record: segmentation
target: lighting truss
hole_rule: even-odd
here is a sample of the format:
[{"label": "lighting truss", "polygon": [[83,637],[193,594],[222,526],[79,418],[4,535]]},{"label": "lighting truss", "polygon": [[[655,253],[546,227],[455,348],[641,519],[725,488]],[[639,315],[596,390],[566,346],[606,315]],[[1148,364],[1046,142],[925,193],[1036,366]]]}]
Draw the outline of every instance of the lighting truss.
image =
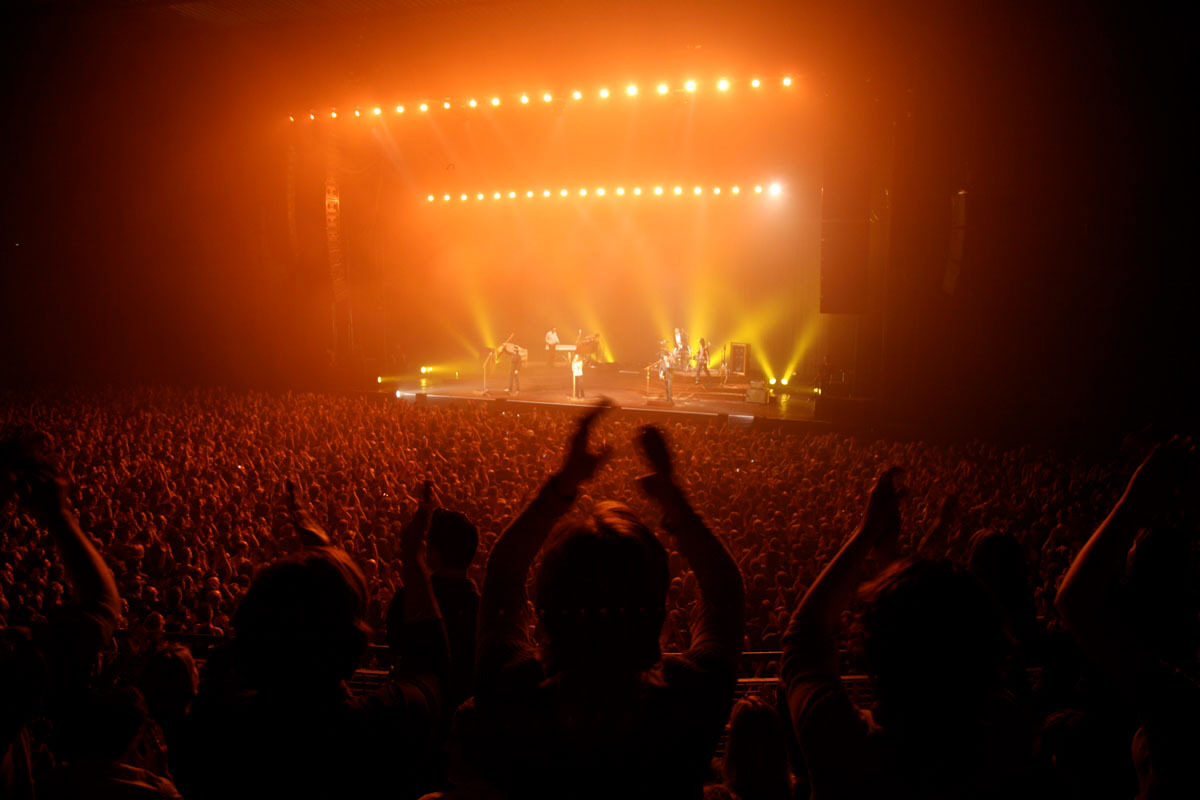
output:
[{"label": "lighting truss", "polygon": [[580,186],[516,190],[508,189],[466,192],[462,191],[428,193],[425,198],[427,203],[460,204],[484,202],[506,202],[573,199],[593,201],[682,198],[737,198],[745,196],[779,197],[784,191],[783,185],[776,181],[758,183],[722,185],[677,184],[665,183],[611,185],[607,186]]},{"label": "lighting truss", "polygon": [[622,99],[629,101],[641,99],[690,98],[702,93],[725,95],[740,89],[759,94],[772,88],[783,92],[795,86],[795,79],[789,74],[770,80],[765,80],[758,76],[735,80],[723,77],[703,83],[691,78],[674,83],[655,81],[644,84],[633,82],[625,84],[617,83],[588,90],[577,88],[561,91],[528,91],[505,94],[482,94],[460,97],[434,96],[412,102],[383,103],[354,106],[340,114],[337,108],[288,115],[289,122],[345,119],[372,120],[453,111],[467,111],[511,106],[528,108],[575,105],[586,103],[610,103]]}]

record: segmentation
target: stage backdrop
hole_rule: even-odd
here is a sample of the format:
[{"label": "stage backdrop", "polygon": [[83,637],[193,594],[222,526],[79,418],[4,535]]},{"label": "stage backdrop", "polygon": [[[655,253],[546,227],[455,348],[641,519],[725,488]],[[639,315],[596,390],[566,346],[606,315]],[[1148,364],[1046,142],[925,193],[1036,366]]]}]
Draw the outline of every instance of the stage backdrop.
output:
[{"label": "stage backdrop", "polygon": [[[589,96],[575,101],[568,78],[528,88],[530,104],[520,104],[518,87],[459,91],[446,111],[439,97],[424,96],[431,110],[421,113],[410,101],[399,114],[390,96],[357,107],[341,107],[338,119],[306,117],[280,127],[279,147],[288,157],[280,175],[278,212],[295,220],[295,258],[310,263],[310,273],[330,263],[330,242],[344,261],[350,292],[354,353],[385,371],[401,363],[464,368],[481,360],[488,347],[508,338],[539,351],[545,330],[556,326],[563,342],[573,342],[578,332],[600,333],[604,358],[635,367],[649,361],[676,325],[713,342],[715,355],[729,340],[750,342],[753,364],[767,376],[813,373],[831,320],[818,314],[821,176],[819,110],[814,94],[772,75],[756,90],[742,74],[737,90],[722,94],[711,84],[692,95],[678,81],[662,96],[653,82],[638,84],[639,96],[629,97],[625,83],[613,83],[607,101],[595,95],[601,85],[583,85]],[[325,209],[331,177],[337,186],[340,224],[333,241]],[[338,330],[337,309],[331,308],[331,335]],[[293,237],[291,222],[275,229]],[[472,96],[478,107],[461,107]]]}]

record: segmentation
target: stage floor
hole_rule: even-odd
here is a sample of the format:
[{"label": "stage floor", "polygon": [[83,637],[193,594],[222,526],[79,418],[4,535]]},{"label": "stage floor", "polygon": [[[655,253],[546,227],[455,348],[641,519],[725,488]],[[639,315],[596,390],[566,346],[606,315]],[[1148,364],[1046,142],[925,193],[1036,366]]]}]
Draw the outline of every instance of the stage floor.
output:
[{"label": "stage floor", "polygon": [[511,403],[570,408],[587,405],[602,397],[609,397],[619,409],[681,415],[726,416],[747,422],[759,419],[814,422],[815,396],[811,387],[792,387],[790,391],[766,393],[767,402],[751,402],[747,400],[750,383],[742,379],[724,381],[719,376],[701,377],[698,385],[694,375],[679,374],[673,382],[673,404],[666,403],[663,381],[655,377],[647,384],[644,372],[629,371],[603,366],[586,370],[583,378],[585,398],[571,398],[571,377],[566,367],[529,364],[520,372],[520,391],[508,393],[509,377],[507,369],[488,375],[485,383],[482,376],[432,376],[413,380],[383,381],[379,386],[380,391],[405,399],[426,402],[474,401],[491,402],[501,400]]}]

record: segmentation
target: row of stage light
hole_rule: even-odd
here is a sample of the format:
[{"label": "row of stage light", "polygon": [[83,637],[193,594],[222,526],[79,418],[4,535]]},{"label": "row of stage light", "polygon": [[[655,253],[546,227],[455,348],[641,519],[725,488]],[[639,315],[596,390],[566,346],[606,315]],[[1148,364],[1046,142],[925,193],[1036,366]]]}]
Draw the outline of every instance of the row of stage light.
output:
[{"label": "row of stage light", "polygon": [[[361,118],[380,117],[389,114],[404,114],[410,110],[425,113],[437,108],[444,110],[459,108],[500,107],[507,101],[497,94],[483,100],[473,97],[456,103],[447,98],[439,102],[424,101],[416,104],[398,104],[394,106],[373,105],[366,108],[357,107],[346,115]],[[642,90],[636,83],[631,83],[616,91],[603,87],[588,95],[577,89],[563,96],[548,92],[541,93],[540,97],[526,93],[510,97],[509,101],[522,106],[536,105],[539,100],[543,105],[553,103],[557,100],[574,103],[593,97],[601,101],[608,100],[615,94],[623,94],[628,98],[638,97]],[[696,80],[688,80],[674,87],[664,82],[658,83],[652,90],[653,94],[663,97],[674,95],[694,95],[701,91],[701,85]],[[718,93],[725,93],[735,88],[734,82],[726,78],[721,78],[712,85]],[[311,122],[320,118],[339,119],[338,109],[332,109],[325,113],[310,112],[306,115]],[[768,84],[758,78],[752,78],[744,84],[753,90],[761,90]],[[785,76],[777,82],[785,90],[795,85],[792,76]],[[291,123],[297,120],[297,115],[290,115],[288,119]]]},{"label": "row of stage light", "polygon": [[759,184],[745,191],[737,184],[727,188],[716,186],[707,189],[699,185],[688,189],[680,185],[669,187],[658,185],[644,189],[640,185],[628,189],[622,186],[609,190],[604,187],[590,188],[582,187],[577,190],[563,188],[558,190],[544,189],[540,192],[529,190],[524,192],[502,191],[452,194],[446,193],[440,195],[430,194],[426,197],[427,202],[434,203],[439,200],[448,203],[456,199],[460,202],[509,199],[561,198],[574,197],[587,198],[632,197],[649,196],[653,197],[674,196],[723,196],[727,195],[738,196],[745,194],[767,195],[776,197],[782,194],[783,188],[779,182],[766,185]]}]

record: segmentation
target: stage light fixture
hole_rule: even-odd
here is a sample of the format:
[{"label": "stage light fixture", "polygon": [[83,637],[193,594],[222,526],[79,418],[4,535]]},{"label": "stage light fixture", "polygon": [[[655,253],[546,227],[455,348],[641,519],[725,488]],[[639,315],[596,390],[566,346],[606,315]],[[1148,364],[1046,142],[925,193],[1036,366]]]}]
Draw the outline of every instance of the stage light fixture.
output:
[{"label": "stage light fixture", "polygon": [[608,88],[603,88],[599,90],[599,95],[601,99],[607,99],[610,94]]},{"label": "stage light fixture", "polygon": [[314,113],[310,113],[309,116],[310,120],[315,120],[315,118],[316,118]]},{"label": "stage light fixture", "polygon": [[382,377],[383,376],[377,376],[377,384],[381,384],[383,380]]},{"label": "stage light fixture", "polygon": [[435,198],[434,195],[431,194],[427,196],[427,201],[429,202],[433,202]]},{"label": "stage light fixture", "polygon": [[[563,199],[573,195],[582,198],[605,198],[613,196],[624,197],[629,195],[642,196],[644,187],[639,186],[629,187],[624,186],[610,187],[601,186],[591,187],[584,186],[578,188],[510,190],[498,190],[490,193],[493,200],[516,199],[523,194],[526,199],[534,199],[539,191],[544,198],[551,198],[556,190]],[[661,197],[667,194],[680,198],[686,194],[699,198],[711,192],[712,196],[721,196],[725,194],[740,195],[742,190],[737,184],[728,187],[695,185],[688,192],[686,186],[681,184],[668,186],[658,185],[645,188],[647,192],[652,191],[655,196]],[[754,186],[754,192],[761,195],[781,196],[783,192],[782,182],[775,182],[768,184],[759,184]],[[449,193],[441,195],[444,201],[451,201],[455,195]],[[458,196],[461,201],[467,201],[471,195],[463,193]],[[481,192],[475,195],[477,200],[485,200],[485,193]],[[431,202],[437,199],[438,194],[431,194],[426,197]]]},{"label": "stage light fixture", "polygon": [[697,87],[696,81],[692,80],[685,81],[685,90],[688,92],[695,92]]},{"label": "stage light fixture", "polygon": [[626,91],[627,95],[632,96],[636,96],[638,93],[638,86],[631,84],[626,87]]},{"label": "stage light fixture", "polygon": [[331,116],[332,119],[336,119],[337,117],[337,113],[336,111],[332,111],[330,116]]},{"label": "stage light fixture", "polygon": [[443,108],[447,110],[451,109],[451,105],[449,101],[444,101],[443,104]]},{"label": "stage light fixture", "polygon": [[428,105],[425,103],[421,103],[419,106],[419,110],[422,112],[426,112],[428,109]]},{"label": "stage light fixture", "polygon": [[660,95],[664,95],[668,93],[669,89],[668,85],[665,83],[660,83],[657,87],[657,91]]},{"label": "stage light fixture", "polygon": [[790,76],[785,76],[782,80],[782,85],[785,87],[791,87],[793,80]]},{"label": "stage light fixture", "polygon": [[355,117],[361,117],[361,110],[356,108],[354,112]]},{"label": "stage light fixture", "polygon": [[582,92],[578,90],[574,90],[572,94],[573,99],[577,100],[577,101],[582,99]]},{"label": "stage light fixture", "polygon": [[775,386],[777,382],[776,378],[771,377],[773,378],[769,378],[769,384],[773,386],[774,384]]},{"label": "stage light fixture", "polygon": [[520,102],[523,104],[528,104],[529,100],[528,95],[524,94],[522,94],[520,98]]},{"label": "stage light fixture", "polygon": [[399,399],[403,396],[401,390],[396,390],[395,392],[395,396],[398,400]]},{"label": "stage light fixture", "polygon": [[722,91],[726,91],[730,88],[730,83],[727,79],[723,78],[718,81],[717,86],[718,90]]},{"label": "stage light fixture", "polygon": [[289,122],[294,122],[295,120],[294,116],[293,115],[289,115]]},{"label": "stage light fixture", "polygon": [[382,113],[382,108],[377,106],[373,108],[373,114],[377,116],[381,115]]},{"label": "stage light fixture", "polygon": [[478,107],[477,106],[477,102],[475,98],[471,98],[468,102],[468,106],[472,108]]},{"label": "stage light fixture", "polygon": [[405,109],[406,108],[402,105],[397,105],[395,109],[397,113],[404,113]]},{"label": "stage light fixture", "polygon": [[787,378],[781,378],[780,381],[781,385],[786,386],[788,385],[789,379]]},{"label": "stage light fixture", "polygon": [[756,78],[751,80],[750,85],[754,88],[759,88],[761,85],[761,81]]},{"label": "stage light fixture", "polygon": [[542,98],[544,102],[549,103],[551,102],[553,98],[551,93],[547,92],[543,94]]},{"label": "stage light fixture", "polygon": [[500,105],[501,101],[499,97],[492,97],[491,102],[491,104],[495,107]]}]

